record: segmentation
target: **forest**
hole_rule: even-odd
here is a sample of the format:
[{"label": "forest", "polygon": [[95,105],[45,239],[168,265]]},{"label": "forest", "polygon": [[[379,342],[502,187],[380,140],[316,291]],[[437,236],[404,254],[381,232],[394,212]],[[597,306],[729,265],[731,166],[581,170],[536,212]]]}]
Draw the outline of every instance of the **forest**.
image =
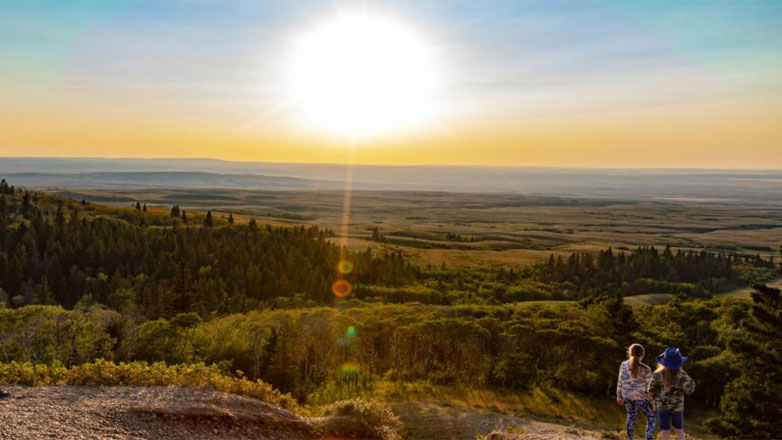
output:
[{"label": "forest", "polygon": [[[253,219],[243,226],[208,213],[188,213],[174,205],[169,213],[152,213],[138,203],[134,208],[115,208],[36,193],[16,191],[4,181],[0,185],[0,300],[12,308],[31,304],[60,305],[67,309],[83,304],[99,304],[121,311],[131,306],[146,319],[155,319],[181,312],[194,312],[203,318],[258,309],[302,305],[333,305],[336,300],[331,290],[341,252],[329,239],[334,233],[314,226],[283,227],[261,226]],[[756,256],[642,247],[630,252],[607,249],[596,255],[575,253],[566,259],[552,257],[531,267],[509,268],[472,268],[414,265],[398,250],[391,248],[381,251],[369,249],[348,254],[353,270],[347,277],[355,287],[355,297],[364,301],[401,303],[410,302],[445,305],[464,304],[501,304],[532,300],[577,300],[598,296],[624,296],[648,293],[671,293],[702,298],[774,276],[774,261]]]},{"label": "forest", "polygon": [[[741,418],[752,404],[745,389],[761,384],[771,402],[780,386],[756,371],[778,367],[782,322],[779,290],[758,286],[752,301],[735,298],[711,298],[713,294],[773,276],[778,263],[755,256],[641,247],[634,251],[606,250],[596,254],[574,254],[567,259],[553,258],[528,267],[474,269],[412,265],[399,250],[348,252],[354,270],[346,276],[357,287],[351,299],[334,298],[331,289],[341,250],[328,239],[334,234],[316,227],[271,227],[252,222],[241,224],[206,213],[186,213],[177,207],[166,213],[152,213],[144,207],[117,208],[19,190],[2,181],[0,189],[0,358],[3,364],[76,366],[102,359],[112,361],[210,365],[240,377],[263,380],[302,403],[326,403],[373,390],[381,381],[468,384],[511,391],[554,389],[609,399],[615,386],[616,366],[629,342],[642,342],[652,354],[671,346],[685,347],[692,360],[687,371],[700,382],[693,403]],[[622,296],[662,291],[678,295],[670,304],[630,307]],[[729,438],[767,431],[761,422],[739,429],[713,421],[714,431]],[[755,353],[763,353],[753,368],[744,368],[739,360]],[[777,420],[778,406],[757,417],[762,421]]]}]

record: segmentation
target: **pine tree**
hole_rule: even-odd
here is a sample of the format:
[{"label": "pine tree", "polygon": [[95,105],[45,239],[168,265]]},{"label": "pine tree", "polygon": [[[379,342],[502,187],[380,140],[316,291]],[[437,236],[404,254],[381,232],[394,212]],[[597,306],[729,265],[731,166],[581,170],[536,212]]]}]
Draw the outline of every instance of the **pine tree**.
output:
[{"label": "pine tree", "polygon": [[188,219],[187,215],[186,210],[182,210],[182,212],[181,217],[184,224],[188,223]]},{"label": "pine tree", "polygon": [[707,425],[717,435],[728,438],[778,438],[780,434],[780,421],[782,421],[782,291],[763,285],[756,285],[752,297],[752,303],[749,319],[742,323],[742,331],[729,342],[729,349],[735,356],[736,361],[735,368],[741,374],[728,385],[720,403],[723,414],[707,421]]},{"label": "pine tree", "polygon": [[29,213],[31,209],[31,197],[29,192],[25,192],[23,196],[21,209],[21,213],[26,217]]},{"label": "pine tree", "polygon": [[135,209],[140,211],[141,210],[141,206],[139,202],[136,202],[135,207]]},{"label": "pine tree", "polygon": [[208,227],[212,227],[213,225],[213,220],[212,216],[211,211],[208,211],[204,220],[204,225]]},{"label": "pine tree", "polygon": [[233,224],[234,223],[234,219],[231,212],[230,214],[229,212],[228,222],[229,224]]},{"label": "pine tree", "polygon": [[146,202],[144,205],[143,203],[143,209],[142,207],[143,212],[147,212],[147,207]]},{"label": "pine tree", "polygon": [[47,277],[43,275],[40,285],[35,287],[35,295],[33,299],[33,304],[51,305],[55,304],[54,296],[50,289]]},{"label": "pine tree", "polygon": [[256,218],[250,218],[248,225],[249,229],[252,231],[258,230],[257,229],[257,223],[255,219]]}]

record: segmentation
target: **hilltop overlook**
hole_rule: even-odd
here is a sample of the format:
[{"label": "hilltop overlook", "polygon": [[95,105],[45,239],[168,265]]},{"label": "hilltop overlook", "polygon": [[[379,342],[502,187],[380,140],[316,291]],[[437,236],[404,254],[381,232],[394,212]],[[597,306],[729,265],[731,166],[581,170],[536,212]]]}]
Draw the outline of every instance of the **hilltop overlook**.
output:
[{"label": "hilltop overlook", "polygon": [[108,387],[58,386],[54,387],[9,387],[12,397],[0,401],[0,438],[28,439],[53,438],[71,440],[88,438],[99,439],[158,439],[162,440],[223,438],[234,439],[302,440],[319,438],[310,422],[289,411],[253,398],[211,391],[188,388],[156,387],[149,388],[125,387]]}]

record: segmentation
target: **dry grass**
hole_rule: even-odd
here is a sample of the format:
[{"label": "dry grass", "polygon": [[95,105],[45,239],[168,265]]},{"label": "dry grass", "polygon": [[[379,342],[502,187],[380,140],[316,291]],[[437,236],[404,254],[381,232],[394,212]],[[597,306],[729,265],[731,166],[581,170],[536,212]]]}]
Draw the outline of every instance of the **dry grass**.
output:
[{"label": "dry grass", "polygon": [[[727,203],[657,202],[539,197],[517,195],[414,192],[374,192],[358,191],[353,194],[349,246],[354,248],[379,247],[384,245],[370,241],[372,227],[380,228],[390,243],[401,247],[417,261],[453,265],[524,265],[549,255],[598,250],[608,246],[630,248],[642,245],[670,246],[683,249],[704,248],[771,255],[776,253],[776,244],[782,241],[782,224],[777,207],[739,202]],[[194,190],[105,191],[71,191],[92,196],[121,196],[146,201],[149,209],[155,212],[166,212],[174,203],[191,213],[211,211],[221,219],[232,212],[238,224],[244,223],[253,215],[262,223],[279,224],[315,224],[338,231],[342,218],[343,195],[341,191],[298,191]],[[462,239],[449,239],[448,234],[456,234]]]},{"label": "dry grass", "polygon": [[[567,435],[567,430],[610,434],[623,429],[625,421],[625,410],[610,399],[599,399],[551,389],[536,388],[525,392],[509,392],[465,386],[445,386],[422,382],[409,383],[380,381],[371,393],[374,398],[389,402],[402,421],[411,438],[433,440],[460,439],[474,439],[476,435],[485,435],[496,429],[518,428],[527,433],[544,433],[548,435]],[[688,437],[706,439],[712,438],[702,423],[710,414],[691,411],[688,415]],[[643,417],[637,422],[637,430],[644,430],[645,424]]]},{"label": "dry grass", "polygon": [[628,296],[624,298],[624,302],[632,306],[637,306],[650,304],[653,305],[665,304],[669,302],[676,295],[664,293],[659,293],[655,294],[646,294],[640,295]]}]

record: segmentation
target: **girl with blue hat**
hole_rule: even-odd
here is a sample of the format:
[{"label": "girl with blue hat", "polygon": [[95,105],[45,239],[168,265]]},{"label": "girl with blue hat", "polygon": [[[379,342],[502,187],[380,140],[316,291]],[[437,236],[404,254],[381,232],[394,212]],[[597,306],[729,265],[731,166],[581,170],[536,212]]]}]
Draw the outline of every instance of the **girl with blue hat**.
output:
[{"label": "girl with blue hat", "polygon": [[658,368],[652,375],[648,388],[648,392],[655,399],[662,438],[664,440],[669,440],[671,427],[675,430],[679,440],[685,440],[683,425],[684,396],[694,393],[695,383],[682,368],[689,358],[681,355],[679,348],[668,348],[665,352],[656,358]]}]

